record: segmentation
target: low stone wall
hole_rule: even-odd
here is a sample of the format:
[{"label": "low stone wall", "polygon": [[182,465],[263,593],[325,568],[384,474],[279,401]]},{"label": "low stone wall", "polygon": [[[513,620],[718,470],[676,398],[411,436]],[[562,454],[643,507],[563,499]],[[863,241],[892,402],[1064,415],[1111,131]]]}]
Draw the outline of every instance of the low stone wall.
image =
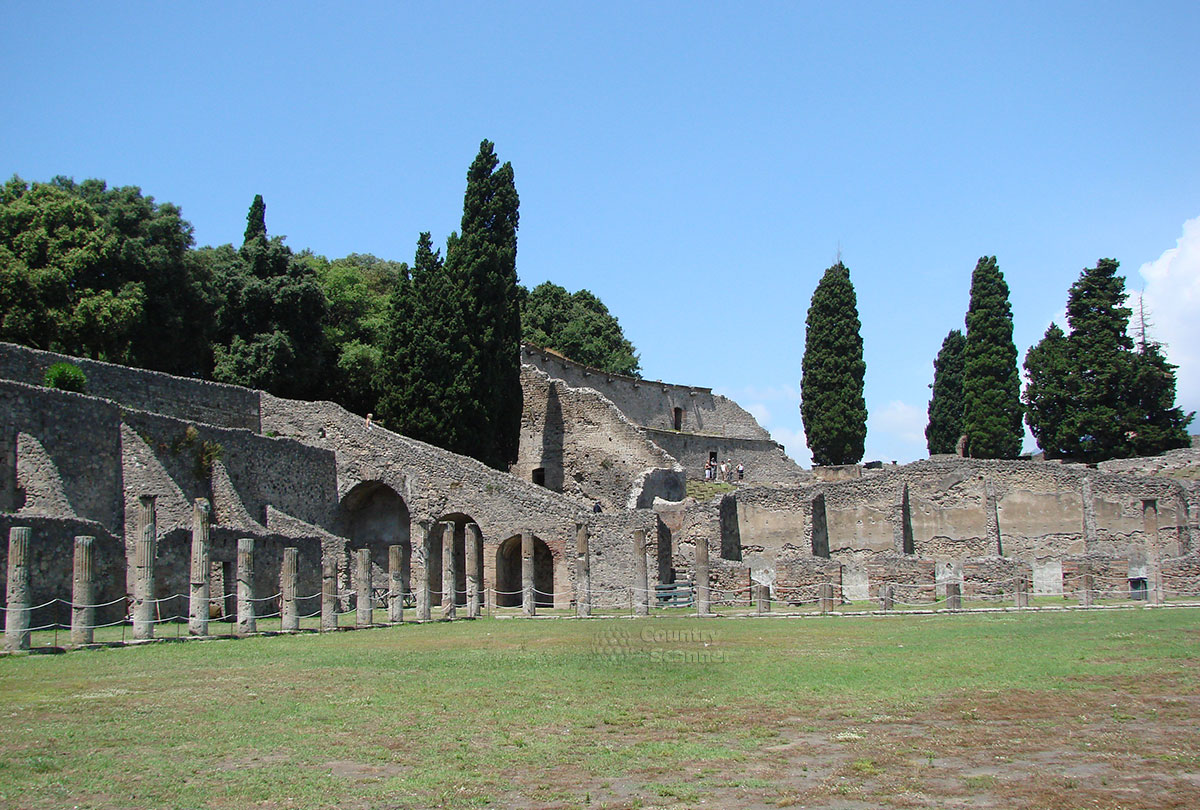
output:
[{"label": "low stone wall", "polygon": [[139,410],[217,426],[259,431],[259,392],[247,388],[176,376],[43,351],[0,342],[0,378],[42,387],[46,370],[56,362],[68,362],[81,368],[87,378],[87,394],[114,401]]}]

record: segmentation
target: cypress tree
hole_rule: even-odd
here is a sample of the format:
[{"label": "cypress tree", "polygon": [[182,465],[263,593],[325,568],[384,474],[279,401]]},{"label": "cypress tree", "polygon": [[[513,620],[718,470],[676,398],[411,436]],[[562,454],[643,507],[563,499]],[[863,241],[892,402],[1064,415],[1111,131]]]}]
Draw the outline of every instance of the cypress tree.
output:
[{"label": "cypress tree", "polygon": [[1191,443],[1186,428],[1195,416],[1194,412],[1185,415],[1175,404],[1176,390],[1175,365],[1168,362],[1161,352],[1159,344],[1142,339],[1140,350],[1133,356],[1128,428],[1126,434],[1135,456],[1156,455],[1171,449],[1188,447]]},{"label": "cypress tree", "polygon": [[1067,310],[1071,331],[1067,341],[1068,368],[1066,389],[1072,405],[1058,432],[1058,443],[1063,456],[1092,462],[1115,458],[1158,453],[1168,449],[1188,446],[1186,427],[1192,418],[1174,407],[1175,389],[1174,367],[1162,356],[1158,346],[1142,337],[1137,353],[1127,332],[1132,310],[1124,305],[1127,297],[1124,278],[1117,274],[1119,263],[1112,259],[1100,259],[1094,268],[1086,268],[1069,291]]},{"label": "cypress tree", "polygon": [[1027,423],[1047,458],[1062,458],[1070,453],[1072,449],[1064,430],[1074,417],[1075,400],[1071,389],[1078,381],[1072,371],[1067,337],[1057,325],[1052,323],[1039,343],[1029,349],[1024,362],[1027,380],[1024,396]]},{"label": "cypress tree", "polygon": [[1132,310],[1124,305],[1127,297],[1123,277],[1117,274],[1119,264],[1113,259],[1100,259],[1094,268],[1086,268],[1068,292],[1067,315],[1071,330],[1068,342],[1077,406],[1070,421],[1063,427],[1069,457],[1092,461],[1132,455],[1133,450],[1126,437],[1125,402],[1132,372],[1132,341],[1127,334],[1128,323]]},{"label": "cypress tree", "polygon": [[963,383],[964,400],[963,431],[968,436],[968,455],[977,458],[1015,458],[1020,452],[1022,439],[1020,389],[1016,362],[1017,354],[1012,337],[1013,327],[1008,287],[993,257],[980,257],[972,276],[970,303],[966,319],[967,332],[964,350]]},{"label": "cypress tree", "polygon": [[931,398],[928,408],[928,424],[925,432],[930,455],[956,453],[958,440],[963,433],[963,357],[965,338],[960,330],[951,330],[944,340],[941,348],[934,362],[935,371]]},{"label": "cypress tree", "polygon": [[499,166],[492,142],[484,140],[468,171],[461,231],[447,242],[446,268],[451,278],[464,289],[470,353],[464,361],[475,377],[469,384],[468,401],[464,406],[462,432],[469,445],[461,450],[494,468],[505,469],[517,459],[522,405],[522,393],[519,380],[520,310],[516,260],[519,198],[515,189],[513,169],[509,162]]},{"label": "cypress tree", "polygon": [[472,407],[476,373],[467,339],[465,292],[448,274],[439,253],[433,250],[429,232],[420,234],[410,275],[400,277],[391,298],[389,320],[381,364],[383,373],[379,386],[383,392],[378,406],[380,418],[390,427],[408,436],[464,454],[472,447],[471,437],[464,431],[468,423],[465,410]]},{"label": "cypress tree", "polygon": [[266,237],[267,232],[265,222],[265,204],[261,194],[256,194],[247,215],[247,226],[244,233],[244,244],[250,242],[257,237]]},{"label": "cypress tree", "polygon": [[825,271],[813,294],[806,322],[805,350],[802,361],[801,410],[808,445],[812,452],[814,463],[820,465],[854,464],[862,459],[866,433],[867,410],[863,394],[865,366],[855,292],[847,269],[840,261]]}]

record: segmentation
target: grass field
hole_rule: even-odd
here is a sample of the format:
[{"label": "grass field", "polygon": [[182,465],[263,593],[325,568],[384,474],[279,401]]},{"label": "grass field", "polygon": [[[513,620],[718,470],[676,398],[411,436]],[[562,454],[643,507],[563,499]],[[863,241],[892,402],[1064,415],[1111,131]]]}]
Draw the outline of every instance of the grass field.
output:
[{"label": "grass field", "polygon": [[763,808],[790,807],[1200,808],[1200,611],[1188,608],[1113,611],[767,619],[530,620],[491,619],[362,630],[0,658],[0,807],[25,808],[550,808]]}]

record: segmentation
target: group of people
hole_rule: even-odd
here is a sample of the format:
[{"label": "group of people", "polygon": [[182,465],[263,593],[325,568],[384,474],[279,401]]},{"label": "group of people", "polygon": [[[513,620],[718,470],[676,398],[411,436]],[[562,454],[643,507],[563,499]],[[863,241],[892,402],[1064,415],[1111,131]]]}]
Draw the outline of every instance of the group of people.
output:
[{"label": "group of people", "polygon": [[705,463],[704,473],[706,481],[723,481],[727,483],[744,480],[744,465],[739,462],[735,466],[731,458],[719,463],[711,459]]}]

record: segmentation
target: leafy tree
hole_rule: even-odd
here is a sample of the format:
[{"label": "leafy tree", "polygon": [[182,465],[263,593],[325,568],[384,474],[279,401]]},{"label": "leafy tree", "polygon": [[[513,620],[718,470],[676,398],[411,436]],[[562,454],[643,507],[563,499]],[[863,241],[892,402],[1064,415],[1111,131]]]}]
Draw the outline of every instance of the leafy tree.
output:
[{"label": "leafy tree", "polygon": [[259,237],[265,238],[267,233],[265,221],[265,204],[261,194],[256,194],[247,215],[247,226],[244,232],[243,244],[248,243]]},{"label": "leafy tree", "polygon": [[607,372],[636,376],[641,369],[635,348],[625,337],[617,319],[598,298],[586,289],[572,294],[562,287],[550,282],[545,282],[523,296],[521,316],[523,340],[538,346],[555,350],[576,361]]},{"label": "leafy tree", "polygon": [[1072,375],[1068,338],[1057,325],[1052,323],[1039,343],[1029,349],[1023,362],[1028,380],[1023,398],[1026,408],[1026,420],[1034,436],[1047,458],[1061,458],[1071,452],[1070,444],[1062,430],[1073,417],[1074,399],[1070,388],[1079,381]]},{"label": "leafy tree", "polygon": [[1195,415],[1194,411],[1185,415],[1175,404],[1176,392],[1175,366],[1167,361],[1157,343],[1143,340],[1140,350],[1132,357],[1131,396],[1127,435],[1134,455],[1143,456],[1156,455],[1167,450],[1190,446],[1187,427]]},{"label": "leafy tree", "polygon": [[0,190],[0,339],[42,348],[117,362],[127,361],[134,331],[145,310],[145,284],[113,277],[111,270],[119,242],[92,206],[78,196],[53,184],[27,184],[15,176]]},{"label": "leafy tree", "polygon": [[958,440],[963,435],[963,358],[965,339],[961,331],[952,329],[946,337],[934,362],[935,371],[931,398],[928,408],[929,421],[925,433],[930,454],[947,454],[956,452]]},{"label": "leafy tree", "polygon": [[212,318],[216,304],[210,278],[205,267],[192,256],[193,228],[172,203],[158,204],[134,185],[109,189],[103,180],[89,179],[77,184],[69,178],[55,177],[51,184],[86,201],[94,210],[106,230],[115,240],[108,264],[103,270],[107,288],[116,290],[129,283],[142,284],[147,305],[131,332],[127,361],[136,366],[189,376],[206,376],[212,369]]},{"label": "leafy tree", "polygon": [[1094,462],[1114,458],[1151,454],[1189,445],[1186,427],[1194,415],[1185,415],[1174,406],[1175,388],[1174,368],[1163,356],[1158,345],[1145,339],[1144,328],[1137,352],[1127,332],[1131,310],[1124,305],[1128,294],[1116,260],[1100,259],[1094,268],[1086,268],[1070,289],[1067,308],[1070,336],[1051,333],[1027,354],[1026,367],[1031,377],[1024,396],[1031,428],[1047,455]]},{"label": "leafy tree", "polygon": [[856,464],[863,456],[866,431],[867,411],[864,396],[865,363],[854,289],[847,269],[840,261],[826,270],[815,290],[807,316],[805,347],[802,363],[801,396],[801,412],[808,444],[813,454],[814,463],[821,465]]},{"label": "leafy tree", "polygon": [[411,437],[453,450],[472,445],[472,436],[467,429],[478,374],[474,364],[473,348],[467,340],[465,291],[449,274],[439,253],[433,249],[429,232],[420,235],[410,275],[401,275],[392,296],[386,340],[381,360],[382,376],[379,415],[387,425]]},{"label": "leafy tree", "polygon": [[327,389],[327,354],[323,330],[327,302],[312,268],[293,254],[280,237],[268,238],[265,230],[259,231],[254,220],[264,208],[257,197],[248,217],[247,240],[236,253],[229,245],[205,251],[221,301],[216,314],[218,343],[214,348],[214,380],[264,389],[279,396],[313,399],[322,397]]},{"label": "leafy tree", "polygon": [[1016,364],[1017,354],[1012,337],[1013,327],[1008,287],[993,257],[981,257],[972,275],[970,303],[966,319],[967,330],[963,355],[963,427],[968,439],[968,455],[977,458],[1015,458],[1020,452],[1023,433],[1021,425],[1023,410],[1020,399],[1020,386]]},{"label": "leafy tree", "polygon": [[349,409],[360,414],[376,411],[383,379],[382,362],[387,333],[389,301],[399,279],[409,273],[407,264],[387,261],[365,254],[354,254],[332,261],[303,251],[297,258],[313,269],[328,302],[324,331],[331,369],[328,396]]},{"label": "leafy tree", "polygon": [[521,327],[516,262],[519,199],[510,162],[499,166],[492,142],[484,140],[468,171],[460,234],[450,236],[447,246],[446,269],[450,277],[465,290],[467,337],[471,349],[466,368],[475,378],[461,380],[467,391],[463,406],[462,443],[448,449],[470,455],[497,469],[505,469],[517,459],[522,408],[522,393],[519,380]]}]

